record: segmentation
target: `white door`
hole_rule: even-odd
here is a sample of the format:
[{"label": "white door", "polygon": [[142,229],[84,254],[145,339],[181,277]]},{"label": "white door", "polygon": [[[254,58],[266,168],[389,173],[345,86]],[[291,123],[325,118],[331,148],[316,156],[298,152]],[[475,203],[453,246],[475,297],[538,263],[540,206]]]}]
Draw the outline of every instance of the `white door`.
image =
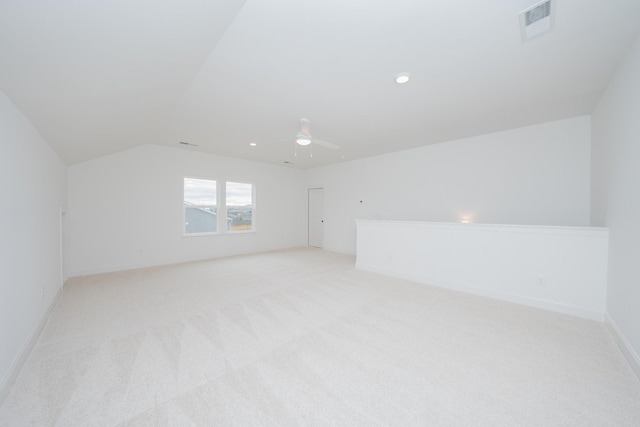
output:
[{"label": "white door", "polygon": [[323,224],[324,220],[323,215],[323,189],[321,188],[308,189],[308,244],[310,247],[323,248]]}]

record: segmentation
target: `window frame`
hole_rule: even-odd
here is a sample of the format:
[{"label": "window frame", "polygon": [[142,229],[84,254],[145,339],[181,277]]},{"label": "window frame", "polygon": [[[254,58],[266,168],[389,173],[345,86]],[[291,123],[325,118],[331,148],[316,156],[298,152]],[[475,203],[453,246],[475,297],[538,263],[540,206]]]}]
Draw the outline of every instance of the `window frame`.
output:
[{"label": "window frame", "polygon": [[[188,237],[207,236],[220,234],[219,220],[220,214],[220,200],[221,202],[219,187],[220,180],[213,178],[190,176],[183,176],[182,207],[182,233],[183,237]],[[210,231],[191,233],[187,233],[187,221],[186,206],[184,205],[185,197],[185,179],[192,179],[197,180],[210,181],[215,183],[216,190],[216,231]],[[208,205],[194,205],[195,207],[206,206]]]},{"label": "window frame", "polygon": [[[229,234],[236,234],[251,233],[256,231],[256,224],[255,220],[256,216],[256,187],[255,183],[239,180],[224,180],[223,193],[225,222],[224,233]],[[226,219],[228,215],[227,196],[227,183],[251,185],[251,213],[252,211],[251,230],[227,230],[226,225]]]},{"label": "window frame", "polygon": [[[210,236],[229,235],[248,234],[256,232],[256,185],[254,182],[242,180],[222,179],[189,175],[184,175],[182,181],[183,188],[182,195],[182,237],[190,238],[195,237]],[[186,208],[184,204],[185,197],[185,186],[184,188],[185,179],[193,179],[211,181],[215,182],[216,186],[216,231],[209,232],[187,233],[186,226]],[[228,210],[226,194],[227,192],[227,183],[242,184],[246,184],[251,185],[251,207],[252,211],[251,230],[227,230],[227,218]]]}]

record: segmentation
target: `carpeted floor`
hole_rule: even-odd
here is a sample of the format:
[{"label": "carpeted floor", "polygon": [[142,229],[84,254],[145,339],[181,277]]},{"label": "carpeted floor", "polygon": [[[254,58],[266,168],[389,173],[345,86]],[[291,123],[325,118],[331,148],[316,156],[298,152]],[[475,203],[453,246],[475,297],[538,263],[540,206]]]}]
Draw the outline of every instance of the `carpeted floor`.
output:
[{"label": "carpeted floor", "polygon": [[292,425],[345,426],[640,426],[640,384],[604,324],[354,270],[354,257],[311,249],[297,249],[80,278],[69,281],[34,348],[0,410],[0,426],[187,425],[287,426]]}]

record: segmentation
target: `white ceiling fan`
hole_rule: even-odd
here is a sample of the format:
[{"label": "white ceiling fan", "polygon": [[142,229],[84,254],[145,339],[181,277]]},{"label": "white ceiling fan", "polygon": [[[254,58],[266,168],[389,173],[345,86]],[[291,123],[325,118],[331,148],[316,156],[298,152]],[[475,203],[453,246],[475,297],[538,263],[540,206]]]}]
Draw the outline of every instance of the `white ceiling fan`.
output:
[{"label": "white ceiling fan", "polygon": [[[312,145],[316,145],[330,149],[335,150],[340,149],[340,146],[329,142],[313,138],[310,132],[311,121],[303,117],[300,121],[300,129],[298,133],[293,140],[296,145],[305,146]],[[291,137],[286,139],[282,140],[274,142],[275,143],[290,142],[292,141]]]}]

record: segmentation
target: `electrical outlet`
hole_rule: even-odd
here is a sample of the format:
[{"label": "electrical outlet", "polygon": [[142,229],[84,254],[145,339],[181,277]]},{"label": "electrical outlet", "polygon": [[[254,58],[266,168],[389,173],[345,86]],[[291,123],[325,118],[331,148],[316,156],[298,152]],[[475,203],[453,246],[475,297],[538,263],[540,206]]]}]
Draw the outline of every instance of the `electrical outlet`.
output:
[{"label": "electrical outlet", "polygon": [[41,288],[41,299],[44,300],[45,296],[45,291],[44,284]]},{"label": "electrical outlet", "polygon": [[545,288],[546,286],[546,279],[542,277],[537,277],[535,283],[537,287]]}]

